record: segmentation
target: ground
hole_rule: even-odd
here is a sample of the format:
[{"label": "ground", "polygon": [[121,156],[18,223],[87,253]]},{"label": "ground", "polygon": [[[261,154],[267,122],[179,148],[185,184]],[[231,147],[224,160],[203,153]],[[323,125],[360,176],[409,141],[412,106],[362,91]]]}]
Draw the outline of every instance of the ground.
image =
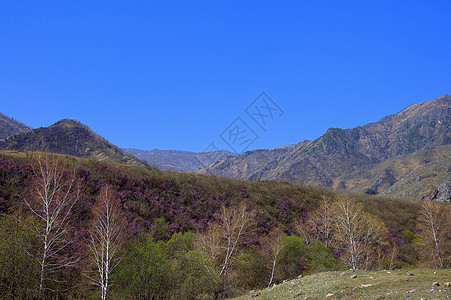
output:
[{"label": "ground", "polygon": [[[319,273],[291,280],[264,290],[251,291],[246,295],[236,298],[236,300],[255,299],[451,299],[451,287],[447,287],[442,283],[451,281],[451,269],[443,270],[419,269],[412,270],[402,270],[367,272],[360,271],[354,272],[327,272]],[[439,286],[433,285],[437,281]]]}]

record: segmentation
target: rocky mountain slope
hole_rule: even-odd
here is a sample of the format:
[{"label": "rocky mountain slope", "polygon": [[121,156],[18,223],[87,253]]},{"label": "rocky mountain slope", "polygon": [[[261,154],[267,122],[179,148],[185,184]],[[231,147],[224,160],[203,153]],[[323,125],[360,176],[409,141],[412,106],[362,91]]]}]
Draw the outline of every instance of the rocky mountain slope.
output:
[{"label": "rocky mountain slope", "polygon": [[[398,113],[385,117],[379,121],[350,129],[330,128],[320,137],[313,141],[306,141],[287,147],[283,151],[267,150],[259,150],[248,152],[236,157],[225,159],[201,171],[203,173],[213,173],[220,176],[252,180],[271,180],[280,179],[317,185],[337,189],[364,191],[371,193],[379,193],[387,189],[407,174],[394,175],[398,171],[391,168],[384,169],[382,175],[384,183],[378,185],[377,189],[371,188],[377,170],[381,169],[379,164],[389,159],[428,149],[434,146],[451,145],[450,129],[451,125],[451,95],[445,95],[436,99],[412,105]],[[415,168],[425,164],[427,160],[437,159],[434,155],[439,153],[432,151],[427,151],[420,155],[421,160],[414,163],[410,160],[411,166],[408,172],[413,172]],[[449,148],[444,148],[438,152],[443,154],[442,150],[449,154]]]},{"label": "rocky mountain slope", "polygon": [[297,144],[284,146],[272,149],[262,149],[246,152],[241,155],[233,157],[228,157],[219,162],[215,163],[211,168],[205,168],[204,170],[200,170],[200,173],[211,173],[226,177],[254,180],[254,174],[255,170],[258,170],[263,166],[268,169],[275,164],[274,157],[279,157],[293,150],[293,149],[301,147],[309,143],[310,141],[306,140]]},{"label": "rocky mountain slope", "polygon": [[448,154],[439,157],[426,164],[422,165],[412,172],[402,178],[387,189],[382,192],[382,194],[394,197],[411,198],[420,198],[428,197],[436,200],[437,201],[451,203],[451,149],[448,148]]},{"label": "rocky mountain slope", "polygon": [[21,133],[26,132],[32,129],[31,127],[25,124],[7,116],[2,113],[0,113],[0,139],[4,139],[10,136]]},{"label": "rocky mountain slope", "polygon": [[0,141],[0,149],[11,150],[40,151],[45,151],[82,157],[96,159],[102,161],[109,161],[125,163],[143,166],[147,164],[137,159],[111,143],[93,131],[87,126],[74,119],[63,119],[48,127],[42,127],[28,131],[12,136]]},{"label": "rocky mountain slope", "polygon": [[155,149],[153,150],[123,149],[130,154],[142,160],[147,161],[149,165],[153,165],[162,170],[168,170],[186,173],[196,171],[226,157],[235,156],[238,154],[232,152],[221,150],[222,151],[202,152],[198,153],[189,151],[169,150],[159,150]]}]

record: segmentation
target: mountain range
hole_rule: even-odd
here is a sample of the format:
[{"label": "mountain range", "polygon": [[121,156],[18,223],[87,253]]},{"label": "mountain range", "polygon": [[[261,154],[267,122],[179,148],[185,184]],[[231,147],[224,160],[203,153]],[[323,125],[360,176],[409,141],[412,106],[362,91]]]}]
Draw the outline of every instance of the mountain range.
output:
[{"label": "mountain range", "polygon": [[[287,180],[292,182],[317,185],[324,187],[373,194],[381,193],[420,199],[426,196],[449,200],[451,195],[450,165],[451,143],[450,129],[451,109],[451,95],[445,95],[436,99],[412,105],[397,113],[385,117],[379,121],[350,129],[330,128],[320,137],[312,141],[306,140],[293,145],[270,149],[250,151],[234,157],[228,157],[198,172],[205,174],[212,173],[219,176],[250,180]],[[401,179],[407,176],[413,176],[412,172],[418,171],[420,167],[426,169],[433,169],[427,189],[420,178],[416,181],[415,188],[399,187],[402,183]]]},{"label": "mountain range", "polygon": [[160,169],[187,173],[196,171],[226,157],[235,156],[238,154],[223,150],[208,152],[195,152],[175,150],[160,150],[156,149],[152,150],[126,149],[122,149],[130,154],[142,160],[146,160],[149,165],[153,165]]},{"label": "mountain range", "polygon": [[398,113],[390,115],[378,121],[350,129],[330,128],[319,138],[271,149],[262,149],[246,152],[240,155],[225,151],[195,153],[190,151],[121,149],[94,132],[87,126],[74,119],[63,119],[48,127],[32,128],[0,113],[0,149],[9,150],[38,151],[42,150],[88,158],[124,163],[142,166],[154,165],[158,168],[181,172],[194,172],[251,181],[262,180],[285,180],[297,183],[309,184],[337,190],[418,199],[428,197],[441,201],[451,201],[451,137],[450,133],[451,105],[451,95],[444,95],[433,100],[411,105]]}]

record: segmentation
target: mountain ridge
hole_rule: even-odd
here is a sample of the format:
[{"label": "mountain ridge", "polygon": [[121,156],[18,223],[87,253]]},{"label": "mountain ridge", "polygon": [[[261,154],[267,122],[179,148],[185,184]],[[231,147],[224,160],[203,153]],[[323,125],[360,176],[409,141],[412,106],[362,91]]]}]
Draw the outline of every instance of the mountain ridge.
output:
[{"label": "mountain ridge", "polygon": [[[350,190],[354,186],[346,186],[346,182],[337,181],[338,179],[364,168],[368,168],[396,156],[405,155],[431,147],[451,144],[450,130],[451,96],[447,94],[435,99],[410,105],[396,114],[389,115],[378,121],[348,129],[330,128],[320,137],[312,141],[298,143],[288,151],[276,154],[270,150],[251,151],[230,159],[224,159],[200,171],[200,173],[211,173],[221,176],[249,180],[286,180],[317,185],[329,188]],[[245,161],[252,161],[263,162],[257,164],[251,169],[242,170],[243,165],[250,165]]]},{"label": "mountain ridge", "polygon": [[238,154],[223,150],[207,152],[195,152],[179,150],[160,150],[156,149],[150,150],[144,150],[129,148],[124,148],[123,150],[142,160],[146,160],[149,165],[154,165],[158,168],[164,170],[168,170],[187,173],[196,171],[201,168],[209,165],[227,156],[235,156]]}]

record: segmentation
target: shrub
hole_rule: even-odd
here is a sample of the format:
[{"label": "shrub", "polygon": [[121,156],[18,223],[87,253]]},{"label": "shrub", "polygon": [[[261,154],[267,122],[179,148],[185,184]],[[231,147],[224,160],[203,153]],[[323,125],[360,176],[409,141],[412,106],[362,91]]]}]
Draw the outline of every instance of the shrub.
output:
[{"label": "shrub", "polygon": [[235,282],[238,287],[245,289],[265,288],[269,279],[269,274],[267,265],[268,263],[263,254],[255,248],[250,248],[244,252],[239,255],[235,264],[234,267],[236,270],[236,278]]},{"label": "shrub", "polygon": [[308,245],[307,250],[307,254],[306,261],[309,266],[307,271],[310,273],[323,271],[330,270],[334,270],[341,269],[345,267],[344,263],[338,260],[331,254],[331,250],[325,246],[325,244],[319,241],[313,241]]},{"label": "shrub", "polygon": [[169,298],[174,297],[178,299],[191,299],[203,295],[208,295],[217,291],[219,284],[219,276],[213,269],[210,262],[199,252],[193,249],[194,238],[194,234],[190,233],[175,233],[168,242],[156,241],[149,237],[144,238],[132,245],[126,260],[121,265],[121,269],[119,273],[121,295],[126,298],[139,299],[150,299]]},{"label": "shrub", "polygon": [[37,241],[30,229],[36,225],[36,220],[29,218],[24,219],[13,215],[0,215],[0,299],[27,299],[32,298],[37,295],[39,283],[39,264],[32,258],[37,254],[34,245]]},{"label": "shrub", "polygon": [[148,237],[135,243],[131,248],[127,257],[121,265],[119,276],[121,293],[127,298],[140,299],[145,299],[160,298],[168,296],[172,287],[171,282],[168,277],[170,277],[171,267],[168,254],[165,248],[164,242],[155,242],[152,238]]},{"label": "shrub", "polygon": [[293,278],[297,276],[307,269],[308,265],[306,261],[307,246],[302,238],[293,235],[284,237],[286,239],[284,248],[279,255],[278,265],[278,269],[280,273],[280,278]]}]

